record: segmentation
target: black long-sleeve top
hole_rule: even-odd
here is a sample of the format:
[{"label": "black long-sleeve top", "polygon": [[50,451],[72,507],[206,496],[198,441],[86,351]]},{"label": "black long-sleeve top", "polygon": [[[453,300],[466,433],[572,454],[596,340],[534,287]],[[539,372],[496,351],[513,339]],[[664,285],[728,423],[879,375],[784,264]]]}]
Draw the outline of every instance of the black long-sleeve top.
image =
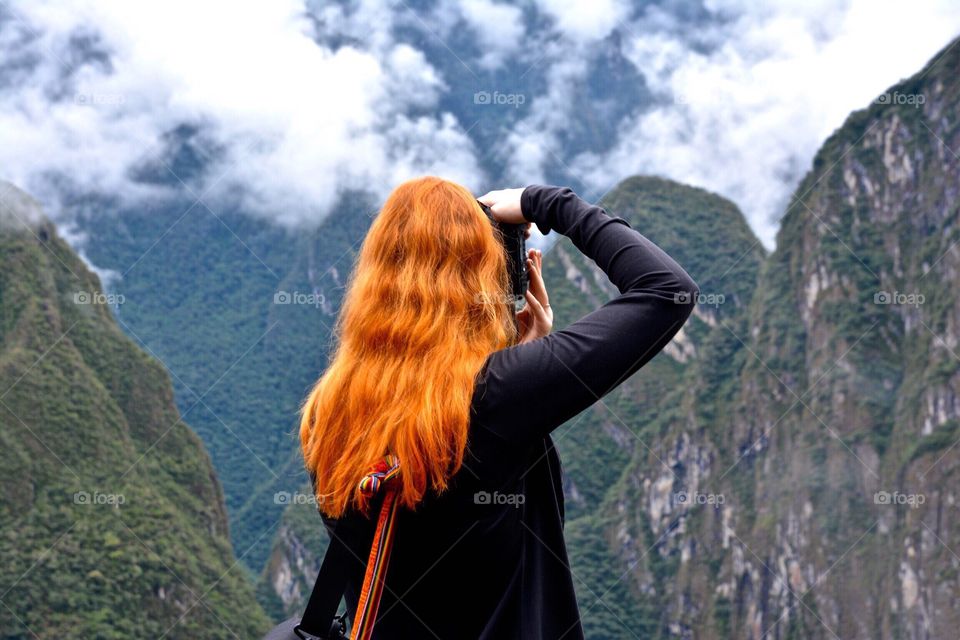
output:
[{"label": "black long-sleeve top", "polygon": [[[379,640],[426,638],[555,640],[584,638],[563,536],[564,500],[561,485],[561,463],[549,433],[596,402],[644,365],[671,340],[690,315],[698,294],[697,285],[677,262],[622,219],[586,202],[568,188],[532,184],[521,195],[522,214],[545,234],[552,230],[566,236],[606,274],[621,294],[563,329],[536,340],[493,352],[482,367],[472,403],[468,448],[462,469],[452,478],[450,489],[439,496],[429,494],[414,512],[403,510],[398,514],[395,541],[373,637]],[[350,615],[355,611],[372,535],[372,523],[359,516],[346,516],[338,523],[336,533],[347,541],[357,560],[345,597]]]}]

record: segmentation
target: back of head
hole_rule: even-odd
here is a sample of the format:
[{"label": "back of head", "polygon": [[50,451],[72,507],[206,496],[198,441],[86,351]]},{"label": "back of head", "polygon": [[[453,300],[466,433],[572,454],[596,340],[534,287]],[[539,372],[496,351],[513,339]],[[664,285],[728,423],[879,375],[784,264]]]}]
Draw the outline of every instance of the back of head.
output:
[{"label": "back of head", "polygon": [[314,475],[320,510],[334,518],[352,507],[366,509],[366,501],[356,487],[370,466],[388,452],[398,455],[402,464],[400,498],[402,505],[413,509],[427,490],[444,491],[450,476],[460,468],[466,445],[470,405],[476,378],[488,354],[515,343],[517,339],[503,250],[485,214],[467,188],[429,175],[404,182],[391,193],[366,236],[355,265],[335,329],[336,347],[327,370],[313,387],[301,410],[300,436],[306,467]]}]

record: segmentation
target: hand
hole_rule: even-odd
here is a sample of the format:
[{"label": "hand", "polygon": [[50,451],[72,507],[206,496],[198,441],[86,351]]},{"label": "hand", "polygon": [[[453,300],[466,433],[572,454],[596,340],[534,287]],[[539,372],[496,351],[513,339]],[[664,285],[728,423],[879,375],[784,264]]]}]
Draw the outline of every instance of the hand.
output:
[{"label": "hand", "polygon": [[497,221],[512,224],[529,224],[522,214],[521,207],[521,195],[525,188],[506,189],[490,191],[477,199],[489,207],[493,216]]},{"label": "hand", "polygon": [[549,334],[553,323],[553,314],[542,275],[542,252],[531,248],[528,252],[527,267],[530,274],[529,286],[525,295],[526,305],[517,315],[521,337],[519,344],[529,342],[545,336]]}]

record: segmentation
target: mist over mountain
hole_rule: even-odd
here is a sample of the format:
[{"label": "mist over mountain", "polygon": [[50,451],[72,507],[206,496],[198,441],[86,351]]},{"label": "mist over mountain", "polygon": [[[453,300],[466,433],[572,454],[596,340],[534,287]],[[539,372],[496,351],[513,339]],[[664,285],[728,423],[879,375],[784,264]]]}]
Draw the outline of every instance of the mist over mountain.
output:
[{"label": "mist over mountain", "polygon": [[736,202],[768,249],[789,195],[821,143],[849,113],[919,67],[960,28],[960,16],[948,0],[910,3],[867,0],[791,2],[771,4],[540,0],[515,5],[489,0],[460,2],[367,0],[346,2],[283,1],[240,5],[226,1],[149,3],[12,0],[0,8],[0,129],[6,132],[0,158],[6,177],[38,197],[59,222],[74,220],[76,196],[101,196],[119,201],[108,209],[135,210],[163,199],[198,198],[217,212],[239,210],[287,225],[312,226],[338,208],[344,194],[360,189],[377,202],[400,180],[425,173],[441,174],[479,192],[505,184],[568,183],[593,201],[629,175],[656,174],[714,191]]}]

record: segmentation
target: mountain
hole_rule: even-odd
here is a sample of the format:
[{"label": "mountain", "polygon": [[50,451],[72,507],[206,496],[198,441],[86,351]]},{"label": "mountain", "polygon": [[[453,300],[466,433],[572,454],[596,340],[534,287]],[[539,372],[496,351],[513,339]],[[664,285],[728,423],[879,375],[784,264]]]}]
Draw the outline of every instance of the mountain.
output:
[{"label": "mountain", "polygon": [[0,636],[7,638],[114,638],[145,637],[190,638],[259,637],[270,622],[256,601],[250,581],[231,548],[222,490],[203,444],[178,415],[168,374],[159,362],[136,346],[118,327],[111,307],[123,307],[123,297],[104,292],[98,279],[60,237],[30,197],[9,183],[0,182],[0,559]]},{"label": "mountain", "polygon": [[[108,199],[81,199],[68,203],[78,218],[77,226],[89,238],[84,254],[95,265],[115,274],[110,289],[126,299],[116,315],[121,328],[163,362],[171,374],[179,410],[205,443],[224,488],[233,544],[243,564],[258,574],[266,562],[284,507],[273,499],[278,492],[294,493],[305,479],[296,436],[298,403],[326,364],[330,333],[353,256],[371,220],[365,201],[358,197],[333,217],[309,229],[287,230],[232,207],[214,208],[194,198],[161,202],[145,210],[124,210]],[[171,168],[180,175],[196,170],[185,158]],[[181,131],[179,144],[191,145],[190,133]]]},{"label": "mountain", "polygon": [[[286,504],[277,532],[273,539],[269,558],[261,573],[257,585],[257,595],[269,614],[276,620],[282,620],[302,612],[311,593],[325,552],[329,543],[329,538],[321,523],[309,482],[295,492],[281,492],[278,501]],[[341,603],[341,612],[345,609]]]},{"label": "mountain", "polygon": [[[722,197],[697,188],[654,177],[637,177],[625,180],[599,202],[607,211],[621,216],[677,259],[701,287],[701,298],[690,319],[664,351],[601,402],[554,433],[563,460],[569,517],[565,529],[585,631],[590,638],[659,637],[668,635],[662,598],[655,587],[630,580],[630,573],[642,566],[652,572],[656,585],[676,571],[675,558],[647,554],[658,545],[661,532],[650,528],[648,513],[630,513],[644,491],[648,492],[653,515],[665,510],[662,475],[671,476],[672,460],[686,443],[670,441],[670,431],[687,422],[693,405],[691,387],[711,388],[720,396],[732,392],[725,377],[697,371],[701,362],[724,362],[732,359],[741,347],[716,330],[723,322],[740,326],[752,300],[765,252],[737,207]],[[553,299],[562,303],[554,326],[563,326],[616,294],[606,277],[564,237],[545,259],[545,277]],[[655,477],[636,478],[637,466]],[[579,297],[580,307],[570,304]]]},{"label": "mountain", "polygon": [[[763,261],[757,285],[742,312],[720,313],[684,375],[683,390],[668,401],[658,441],[635,455],[599,510],[604,520],[598,531],[632,602],[645,603],[650,637],[745,638],[953,638],[960,614],[958,484],[960,406],[957,345],[960,233],[958,229],[960,50],[955,40],[915,76],[892,87],[867,108],[854,113],[824,144],[784,215],[775,252]],[[637,628],[636,617],[621,625],[598,605],[608,624],[590,637],[633,637],[622,626]],[[729,256],[714,256],[715,245],[703,244],[700,250],[712,274],[729,269]],[[604,591],[600,579],[579,594],[588,603]],[[704,293],[726,289],[704,284]]]}]

